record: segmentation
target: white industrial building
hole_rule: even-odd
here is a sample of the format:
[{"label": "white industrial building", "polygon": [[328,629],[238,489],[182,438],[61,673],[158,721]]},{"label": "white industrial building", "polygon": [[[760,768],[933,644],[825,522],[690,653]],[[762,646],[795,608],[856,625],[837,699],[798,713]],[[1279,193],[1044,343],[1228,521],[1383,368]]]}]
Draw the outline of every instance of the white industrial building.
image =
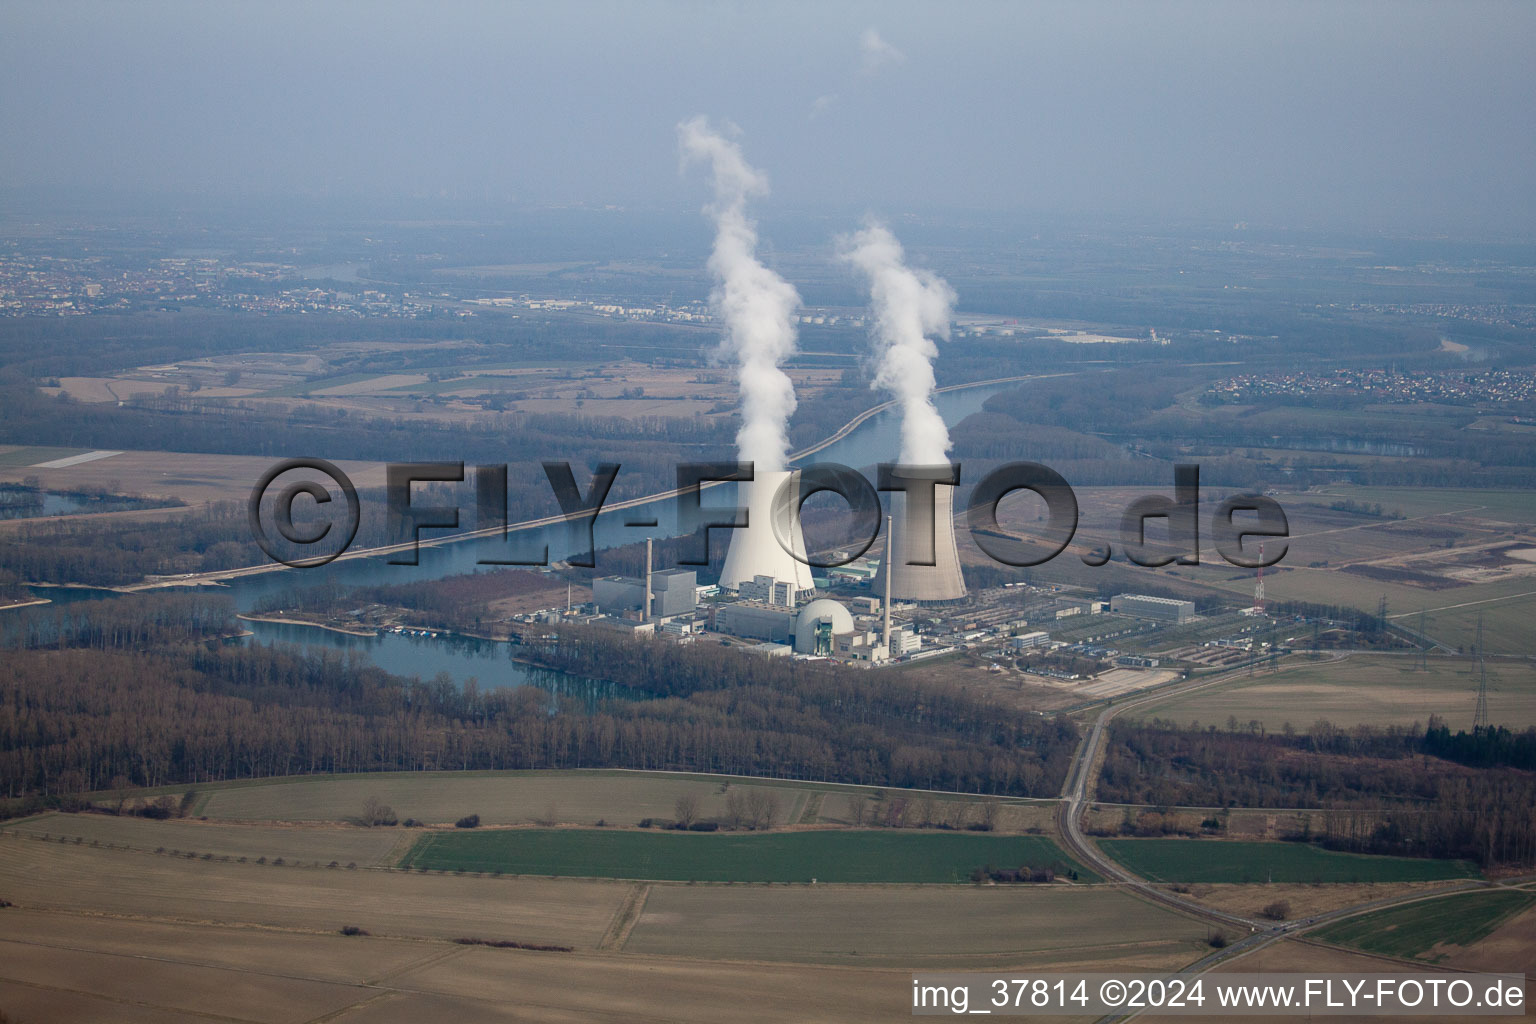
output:
[{"label": "white industrial building", "polygon": [[1047,644],[1050,638],[1048,633],[1043,631],[1034,631],[1012,638],[1011,645],[1018,650],[1029,649]]},{"label": "white industrial building", "polygon": [[1115,613],[1178,623],[1183,623],[1195,617],[1195,604],[1189,601],[1145,595],[1127,594],[1121,594],[1111,597],[1110,610]]},{"label": "white industrial building", "polygon": [[775,606],[794,607],[797,603],[798,593],[794,584],[776,579],[768,575],[757,575],[750,581],[743,581],[738,588],[738,595],[742,600],[755,601]]},{"label": "white industrial building", "polygon": [[721,605],[715,611],[714,627],[717,631],[742,638],[762,640],[777,643],[789,643],[794,640],[796,616],[794,609],[755,602],[742,601]]},{"label": "white industrial building", "polygon": [[922,645],[921,636],[915,631],[909,628],[897,627],[892,630],[890,644],[890,652],[892,657],[899,657],[911,655],[919,651]]},{"label": "white industrial building", "polygon": [[[693,570],[671,569],[651,573],[651,589],[652,599],[650,613],[653,617],[664,618],[693,612],[697,604],[696,574]],[[645,587],[642,578],[611,576],[593,580],[593,602],[603,614],[616,615],[643,610]]]}]

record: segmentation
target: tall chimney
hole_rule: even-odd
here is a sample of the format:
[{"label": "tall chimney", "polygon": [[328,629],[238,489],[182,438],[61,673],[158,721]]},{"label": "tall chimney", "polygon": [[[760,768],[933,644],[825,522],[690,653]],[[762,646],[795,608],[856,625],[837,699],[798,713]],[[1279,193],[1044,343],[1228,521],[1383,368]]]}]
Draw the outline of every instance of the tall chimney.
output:
[{"label": "tall chimney", "polygon": [[642,621],[650,621],[652,605],[652,551],[653,541],[650,537],[646,539],[645,568],[643,582],[643,608]]},{"label": "tall chimney", "polygon": [[[883,623],[882,638],[888,653],[894,653],[891,649],[891,574],[888,570],[884,575],[883,609]],[[886,543],[884,560],[881,568],[888,568],[892,556],[893,547],[892,528],[892,516],[886,516]]]}]

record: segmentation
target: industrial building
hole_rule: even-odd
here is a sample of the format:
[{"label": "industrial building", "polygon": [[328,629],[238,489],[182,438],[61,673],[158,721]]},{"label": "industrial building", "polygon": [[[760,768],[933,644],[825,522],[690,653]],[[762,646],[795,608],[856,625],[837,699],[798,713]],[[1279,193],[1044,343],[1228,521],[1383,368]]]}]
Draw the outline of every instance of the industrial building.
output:
[{"label": "industrial building", "polygon": [[[651,573],[651,617],[663,618],[691,613],[697,604],[696,574],[693,570],[671,569]],[[593,580],[593,602],[601,613],[609,615],[622,615],[627,612],[643,611],[644,583],[640,578],[611,576]]]},{"label": "industrial building", "polygon": [[742,600],[755,601],[776,606],[793,607],[797,604],[798,592],[794,584],[776,579],[768,575],[757,575],[750,581],[743,581],[738,588],[738,595]]},{"label": "industrial building", "polygon": [[714,612],[714,627],[716,631],[743,638],[755,639],[777,643],[791,643],[794,639],[796,615],[794,609],[757,602],[742,601],[720,605]]},{"label": "industrial building", "polygon": [[900,657],[913,654],[919,651],[922,645],[921,636],[912,629],[904,627],[897,627],[892,630],[890,644],[890,653],[892,657]]},{"label": "industrial building", "polygon": [[1110,610],[1115,613],[1176,623],[1183,623],[1195,617],[1195,604],[1190,601],[1144,595],[1128,594],[1119,594],[1111,598]]}]

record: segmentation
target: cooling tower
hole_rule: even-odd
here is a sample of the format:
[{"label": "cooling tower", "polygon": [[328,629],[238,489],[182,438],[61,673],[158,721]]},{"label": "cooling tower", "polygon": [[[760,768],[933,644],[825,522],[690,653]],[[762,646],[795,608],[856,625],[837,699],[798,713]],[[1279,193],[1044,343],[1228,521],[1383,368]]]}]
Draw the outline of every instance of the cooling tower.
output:
[{"label": "cooling tower", "polygon": [[[720,579],[720,587],[735,590],[758,575],[772,576],[776,581],[792,584],[797,592],[815,588],[809,566],[791,555],[780,542],[774,528],[774,495],[783,484],[789,482],[788,498],[797,497],[799,481],[797,471],[757,471],[752,482],[738,485],[738,504],[748,509],[748,526],[729,531],[730,540]],[[805,544],[799,520],[795,517],[792,527],[787,523],[781,525],[779,533],[793,534],[788,538],[794,550],[805,557]],[[786,509],[794,504],[790,502],[780,502],[780,514],[788,518]]]},{"label": "cooling tower", "polygon": [[930,556],[925,537],[908,536],[904,493],[892,493],[894,558],[883,560],[874,582],[874,590],[884,589],[886,573],[890,573],[890,595],[896,599],[930,604],[963,600],[967,595],[960,566],[954,529],[953,506],[954,486],[936,483],[934,492],[935,514],[933,565],[912,565],[907,562],[927,560]]}]

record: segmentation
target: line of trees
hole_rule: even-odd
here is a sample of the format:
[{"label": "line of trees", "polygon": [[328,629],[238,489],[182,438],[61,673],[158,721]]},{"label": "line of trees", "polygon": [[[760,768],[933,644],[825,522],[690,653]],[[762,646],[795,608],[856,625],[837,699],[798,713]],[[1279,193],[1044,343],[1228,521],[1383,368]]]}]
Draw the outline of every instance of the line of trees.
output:
[{"label": "line of trees", "polygon": [[1306,733],[1267,733],[1257,724],[1228,723],[1227,729],[1183,727],[1156,720],[1145,724],[1114,722],[1099,779],[1098,799],[1117,803],[1204,807],[1324,808],[1310,817],[1299,839],[1320,841],[1337,848],[1369,852],[1469,858],[1484,863],[1536,864],[1536,727],[1516,733],[1500,726],[1452,733],[1442,720],[1432,719],[1427,727],[1343,728],[1319,721]]}]

